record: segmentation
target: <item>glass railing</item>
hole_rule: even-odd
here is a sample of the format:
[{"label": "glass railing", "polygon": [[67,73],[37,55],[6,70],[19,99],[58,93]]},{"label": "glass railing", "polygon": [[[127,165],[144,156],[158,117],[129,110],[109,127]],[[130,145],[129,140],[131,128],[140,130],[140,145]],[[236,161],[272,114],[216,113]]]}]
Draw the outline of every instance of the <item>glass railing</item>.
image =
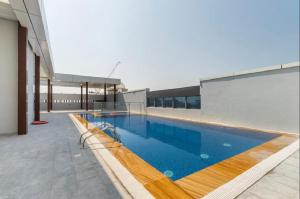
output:
[{"label": "glass railing", "polygon": [[93,107],[91,111],[102,112],[112,112],[110,111],[123,112],[133,113],[142,114],[146,114],[146,108],[144,103],[138,102],[93,102]]}]

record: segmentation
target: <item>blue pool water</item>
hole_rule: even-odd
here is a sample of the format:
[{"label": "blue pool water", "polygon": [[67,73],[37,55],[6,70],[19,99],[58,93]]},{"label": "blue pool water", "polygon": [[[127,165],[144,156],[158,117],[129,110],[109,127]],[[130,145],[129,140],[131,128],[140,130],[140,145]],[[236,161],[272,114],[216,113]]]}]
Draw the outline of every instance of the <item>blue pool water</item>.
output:
[{"label": "blue pool water", "polygon": [[[88,114],[83,116],[90,122],[95,124],[99,122],[106,122],[115,126],[123,144],[134,153],[161,172],[173,180],[179,179],[244,151],[277,137],[278,135],[274,134],[234,128],[194,123],[151,116],[131,115],[123,115],[99,117],[95,117]],[[104,132],[111,136],[109,129]]]}]

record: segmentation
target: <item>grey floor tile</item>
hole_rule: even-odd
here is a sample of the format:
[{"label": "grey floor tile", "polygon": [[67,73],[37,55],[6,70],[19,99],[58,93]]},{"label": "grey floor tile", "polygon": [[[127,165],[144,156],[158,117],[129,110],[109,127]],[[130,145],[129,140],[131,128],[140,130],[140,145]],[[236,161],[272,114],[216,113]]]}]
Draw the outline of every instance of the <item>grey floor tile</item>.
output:
[{"label": "grey floor tile", "polygon": [[108,198],[120,198],[119,194],[101,166],[90,150],[82,150],[78,144],[79,135],[77,130],[73,123],[65,113],[52,113],[50,114],[42,114],[40,119],[49,121],[48,125],[30,126],[28,135],[22,136],[13,135],[7,136],[0,136],[0,199],[39,199],[78,198],[82,199],[89,198],[100,198],[104,199]]},{"label": "grey floor tile", "polygon": [[291,199],[291,198],[295,199],[299,199],[299,164],[296,162],[299,162],[299,150],[284,161],[278,166],[262,178],[248,189],[236,198],[240,199],[257,198],[255,197],[266,199]]}]

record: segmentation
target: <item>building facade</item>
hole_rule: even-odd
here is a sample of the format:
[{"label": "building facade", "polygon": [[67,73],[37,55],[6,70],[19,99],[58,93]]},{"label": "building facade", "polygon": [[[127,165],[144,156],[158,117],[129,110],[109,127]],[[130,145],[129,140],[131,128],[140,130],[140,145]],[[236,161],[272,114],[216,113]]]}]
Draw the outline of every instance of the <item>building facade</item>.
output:
[{"label": "building facade", "polygon": [[39,87],[39,82],[40,78],[51,78],[53,71],[51,56],[51,52],[49,46],[47,28],[45,21],[42,1],[33,0],[28,1],[11,0],[6,2],[0,0],[0,67],[1,71],[0,76],[0,92],[1,90],[0,107],[1,112],[0,121],[0,134],[12,133],[27,134],[28,125],[35,120],[39,120]]}]

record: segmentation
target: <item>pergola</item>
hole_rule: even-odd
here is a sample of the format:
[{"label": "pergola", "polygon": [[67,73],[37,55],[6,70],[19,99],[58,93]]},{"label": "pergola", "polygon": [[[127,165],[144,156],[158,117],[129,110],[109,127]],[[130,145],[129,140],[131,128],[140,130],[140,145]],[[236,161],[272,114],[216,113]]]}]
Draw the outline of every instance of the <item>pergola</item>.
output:
[{"label": "pergola", "polygon": [[91,88],[103,88],[104,90],[104,102],[108,101],[107,100],[107,88],[113,87],[114,101],[115,103],[116,101],[116,91],[117,93],[116,86],[122,83],[120,79],[108,78],[98,77],[86,76],[67,74],[55,73],[55,74],[52,80],[48,79],[47,80],[43,79],[41,82],[41,86],[42,85],[48,86],[48,94],[47,99],[48,97],[47,103],[48,101],[47,108],[47,109],[49,113],[52,108],[52,90],[53,85],[57,86],[70,87],[80,87],[81,89],[81,109],[83,109],[83,88],[84,86],[86,91],[85,96],[86,109],[88,112],[88,89]]}]

